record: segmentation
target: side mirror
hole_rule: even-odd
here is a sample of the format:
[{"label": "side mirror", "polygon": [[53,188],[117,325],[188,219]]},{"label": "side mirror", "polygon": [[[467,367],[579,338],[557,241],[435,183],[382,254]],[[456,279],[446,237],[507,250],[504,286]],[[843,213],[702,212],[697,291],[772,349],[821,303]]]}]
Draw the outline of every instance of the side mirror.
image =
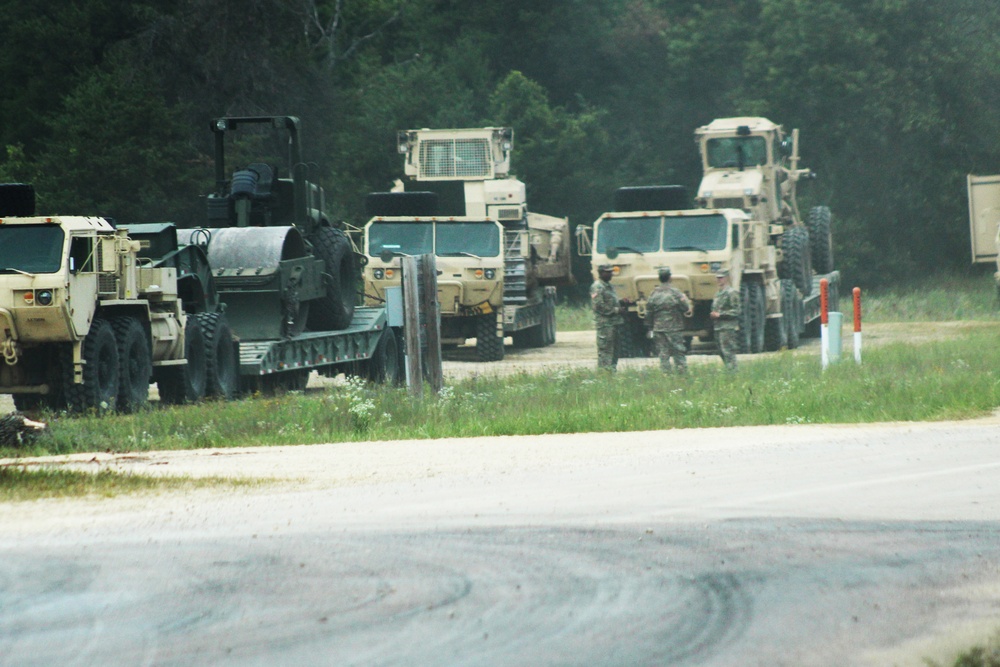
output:
[{"label": "side mirror", "polygon": [[383,249],[379,255],[380,259],[383,263],[390,263],[395,256],[395,253],[391,250]]},{"label": "side mirror", "polygon": [[617,258],[619,254],[617,247],[612,247],[607,249],[606,254],[605,252],[607,258],[613,260]]}]

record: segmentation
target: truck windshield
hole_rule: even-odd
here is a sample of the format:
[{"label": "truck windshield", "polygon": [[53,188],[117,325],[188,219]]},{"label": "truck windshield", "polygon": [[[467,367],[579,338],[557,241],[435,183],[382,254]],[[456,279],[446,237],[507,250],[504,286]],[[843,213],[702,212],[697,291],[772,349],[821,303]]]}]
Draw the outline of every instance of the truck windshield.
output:
[{"label": "truck windshield", "polygon": [[724,168],[739,168],[767,164],[766,142],[764,137],[756,136],[749,137],[730,137],[710,139],[706,142],[707,159],[709,167]]},{"label": "truck windshield", "polygon": [[370,256],[379,256],[382,252],[387,250],[404,255],[416,255],[429,254],[433,252],[433,223],[427,222],[379,222],[370,224],[368,234],[368,251]]},{"label": "truck windshield", "polygon": [[449,256],[469,254],[481,257],[497,257],[500,253],[500,230],[492,221],[477,222],[436,223],[436,255],[441,256]]},{"label": "truck windshield", "polygon": [[717,214],[700,216],[668,217],[664,219],[664,250],[669,251],[695,249],[707,251],[712,250],[721,250],[726,248],[728,224],[725,217]]},{"label": "truck windshield", "polygon": [[636,253],[657,252],[660,247],[660,235],[662,218],[658,217],[650,218],[606,218],[599,223],[596,232],[595,246],[598,253],[606,253],[609,248],[616,248],[620,254],[627,253]]},{"label": "truck windshield", "polygon": [[19,271],[29,273],[56,273],[61,269],[64,240],[64,231],[57,225],[17,225],[5,224],[0,226],[0,273],[15,273]]}]

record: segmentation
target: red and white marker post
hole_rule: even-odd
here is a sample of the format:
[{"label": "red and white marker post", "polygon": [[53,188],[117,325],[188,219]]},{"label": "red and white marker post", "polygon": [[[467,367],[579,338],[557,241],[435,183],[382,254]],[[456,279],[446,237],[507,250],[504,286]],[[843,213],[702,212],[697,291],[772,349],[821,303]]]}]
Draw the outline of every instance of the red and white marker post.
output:
[{"label": "red and white marker post", "polygon": [[829,316],[828,312],[829,300],[829,282],[826,278],[820,279],[820,306],[821,310],[820,314],[821,322],[820,330],[821,336],[821,364],[822,370],[826,370],[829,364]]},{"label": "red and white marker post", "polygon": [[853,340],[854,350],[854,358],[857,364],[861,364],[862,346],[862,334],[861,323],[862,319],[861,302],[861,289],[856,286],[853,290],[854,331],[854,336]]}]

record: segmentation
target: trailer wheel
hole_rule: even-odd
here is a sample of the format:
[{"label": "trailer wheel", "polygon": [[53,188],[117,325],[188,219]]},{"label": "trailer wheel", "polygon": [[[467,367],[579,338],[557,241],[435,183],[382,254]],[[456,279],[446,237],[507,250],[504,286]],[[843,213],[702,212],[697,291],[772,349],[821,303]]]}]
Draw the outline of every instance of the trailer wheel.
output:
[{"label": "trailer wheel", "polygon": [[157,383],[161,401],[168,404],[194,403],[205,397],[207,384],[207,356],[205,335],[199,320],[194,316],[189,316],[185,329],[185,357],[188,364],[181,366],[169,366],[161,368],[156,374]]},{"label": "trailer wheel", "polygon": [[804,308],[800,294],[791,280],[781,280],[780,283],[782,308],[785,332],[788,349],[795,349],[799,346]]},{"label": "trailer wheel", "polygon": [[119,367],[119,390],[117,407],[120,412],[127,413],[135,412],[147,405],[149,386],[152,374],[152,361],[149,342],[143,325],[134,316],[115,317],[112,321],[118,351]]},{"label": "trailer wheel", "polygon": [[780,277],[792,280],[804,297],[810,295],[812,291],[812,264],[808,229],[801,226],[794,226],[787,229],[782,236],[782,248],[783,258],[780,268]]},{"label": "trailer wheel", "polygon": [[317,257],[324,261],[327,292],[325,296],[314,301],[316,307],[312,308],[308,317],[308,327],[316,331],[342,330],[349,326],[353,317],[357,295],[358,268],[350,241],[341,230],[327,226],[320,226],[310,239]]},{"label": "trailer wheel", "polygon": [[236,345],[230,328],[223,313],[202,313],[195,316],[204,333],[205,342],[206,378],[206,395],[230,400],[236,396],[239,390],[239,362]]},{"label": "trailer wheel", "polygon": [[71,359],[64,362],[66,392],[68,405],[71,411],[80,412],[91,410],[102,412],[115,409],[119,391],[119,363],[118,348],[112,326],[106,319],[95,319],[91,325],[90,330],[84,340],[81,353],[84,363],[82,384],[73,383],[73,372]]},{"label": "trailer wheel", "polygon": [[484,362],[501,361],[504,357],[504,333],[497,314],[488,314],[478,317],[476,324],[476,343],[477,359]]},{"label": "trailer wheel", "polygon": [[813,268],[819,273],[831,273],[834,269],[834,262],[831,227],[832,214],[830,208],[826,206],[812,207],[809,214],[808,223],[811,256]]},{"label": "trailer wheel", "polygon": [[366,375],[367,379],[378,384],[390,384],[395,386],[400,384],[401,370],[401,360],[395,334],[391,327],[386,327],[380,337],[372,357],[367,364]]}]

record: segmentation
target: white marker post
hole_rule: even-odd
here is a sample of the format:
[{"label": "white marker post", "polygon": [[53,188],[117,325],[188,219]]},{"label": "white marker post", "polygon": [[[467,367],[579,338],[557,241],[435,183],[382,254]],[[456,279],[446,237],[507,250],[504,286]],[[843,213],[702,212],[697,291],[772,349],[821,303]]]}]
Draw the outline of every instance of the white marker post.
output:
[{"label": "white marker post", "polygon": [[820,314],[821,322],[820,330],[821,334],[821,364],[822,370],[826,370],[829,364],[829,333],[828,326],[829,322],[828,317],[828,300],[829,284],[828,279],[824,278],[820,280],[820,306],[821,310]]},{"label": "white marker post", "polygon": [[862,319],[861,308],[861,290],[858,286],[853,289],[854,330],[854,336],[853,340],[854,348],[854,358],[857,364],[861,364],[862,352],[862,334],[861,323]]}]

